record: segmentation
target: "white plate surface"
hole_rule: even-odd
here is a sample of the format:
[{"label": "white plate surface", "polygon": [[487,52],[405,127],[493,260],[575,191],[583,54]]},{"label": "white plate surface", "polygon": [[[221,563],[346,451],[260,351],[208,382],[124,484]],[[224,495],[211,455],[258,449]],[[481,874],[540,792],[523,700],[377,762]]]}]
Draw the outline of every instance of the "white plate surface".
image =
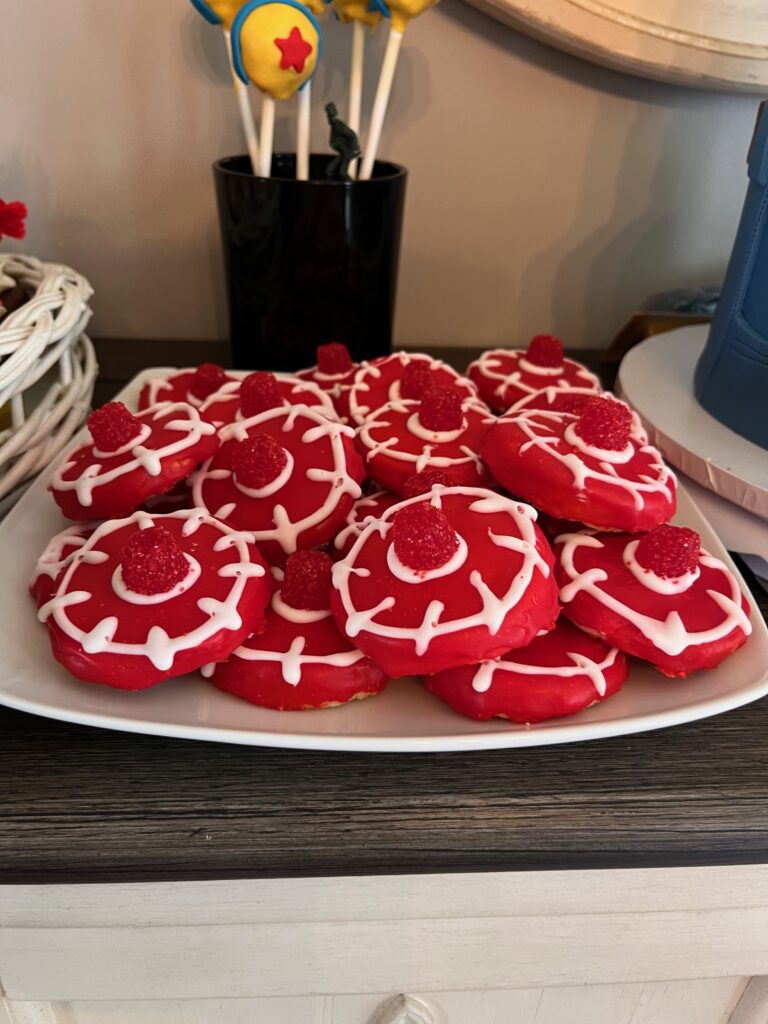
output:
[{"label": "white plate surface", "polygon": [[[747,644],[716,670],[695,675],[684,681],[669,681],[649,667],[636,662],[621,693],[579,715],[526,728],[503,722],[475,723],[455,713],[411,680],[397,680],[380,696],[340,708],[306,712],[282,713],[254,707],[209,685],[202,678],[185,677],[136,694],[75,681],[52,658],[44,628],[37,622],[32,601],[25,594],[30,571],[49,538],[64,525],[46,489],[49,473],[35,483],[0,526],[0,572],[6,598],[0,622],[0,704],[60,720],[141,733],[242,744],[345,751],[428,752],[532,746],[602,738],[674,725],[717,714],[755,700],[768,693],[768,631],[754,603],[752,609],[754,632]],[[678,521],[699,530],[705,547],[728,562],[728,556],[692,501],[682,492]],[[144,380],[156,369],[141,374],[120,397],[130,405]]]}]

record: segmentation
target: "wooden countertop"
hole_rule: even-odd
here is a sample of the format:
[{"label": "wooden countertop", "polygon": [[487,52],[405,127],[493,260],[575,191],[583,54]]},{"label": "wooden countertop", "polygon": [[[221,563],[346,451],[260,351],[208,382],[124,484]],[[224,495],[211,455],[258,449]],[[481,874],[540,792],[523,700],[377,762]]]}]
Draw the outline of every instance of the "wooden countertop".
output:
[{"label": "wooden countertop", "polygon": [[[319,753],[211,744],[119,733],[60,723],[0,708],[0,742],[4,767],[0,798],[0,883],[92,882],[245,877],[768,863],[768,700],[687,726],[614,739],[555,747],[457,754],[381,755]],[[136,344],[133,370],[147,362],[145,346]],[[159,346],[151,346],[155,364],[174,362]],[[114,370],[103,390],[112,393],[119,378]]]}]

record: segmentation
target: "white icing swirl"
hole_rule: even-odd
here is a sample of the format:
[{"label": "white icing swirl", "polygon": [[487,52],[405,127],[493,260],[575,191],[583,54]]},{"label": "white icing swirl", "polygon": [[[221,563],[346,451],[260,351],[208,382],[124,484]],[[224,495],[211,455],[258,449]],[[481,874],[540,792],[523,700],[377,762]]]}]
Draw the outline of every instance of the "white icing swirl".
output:
[{"label": "white icing swirl", "polygon": [[638,563],[635,556],[639,540],[635,540],[626,545],[623,555],[623,563],[636,579],[646,588],[663,595],[672,595],[685,592],[700,578],[700,569],[698,565],[692,570],[676,578],[670,578],[662,577]]},{"label": "white icing swirl", "polygon": [[491,687],[495,672],[537,676],[543,675],[566,679],[572,679],[583,675],[589,679],[600,697],[604,697],[607,691],[606,671],[614,666],[619,652],[617,648],[609,648],[605,656],[599,663],[578,652],[566,652],[567,657],[571,659],[572,664],[561,666],[543,666],[504,659],[484,662],[479,665],[472,680],[472,688],[479,693],[487,692]]},{"label": "white icing swirl", "polygon": [[131,590],[124,582],[121,563],[117,565],[112,577],[112,588],[117,597],[128,603],[143,606],[158,605],[174,599],[186,592],[196,583],[202,573],[200,563],[189,554],[183,553],[188,565],[188,570],[184,577],[169,590],[158,594],[145,595]]}]

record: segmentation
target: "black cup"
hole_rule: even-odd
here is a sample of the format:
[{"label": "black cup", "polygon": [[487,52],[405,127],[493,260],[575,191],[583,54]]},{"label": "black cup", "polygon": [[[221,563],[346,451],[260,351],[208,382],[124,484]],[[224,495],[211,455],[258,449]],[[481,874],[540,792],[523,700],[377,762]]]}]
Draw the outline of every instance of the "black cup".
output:
[{"label": "black cup", "polygon": [[370,181],[343,182],[324,179],[329,155],[311,155],[309,181],[296,181],[293,154],[274,154],[271,179],[253,176],[247,156],[225,158],[213,165],[225,258],[233,366],[290,372],[314,364],[317,345],[338,340],[347,345],[355,362],[390,353],[407,170],[395,164],[377,161]]}]

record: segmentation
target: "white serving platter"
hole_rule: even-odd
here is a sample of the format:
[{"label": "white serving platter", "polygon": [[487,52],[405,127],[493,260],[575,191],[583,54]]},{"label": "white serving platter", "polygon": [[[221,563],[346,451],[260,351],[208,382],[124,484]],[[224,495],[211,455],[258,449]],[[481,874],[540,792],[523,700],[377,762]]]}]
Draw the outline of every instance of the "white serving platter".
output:
[{"label": "white serving platter", "polygon": [[[675,725],[714,715],[758,699],[768,693],[768,630],[751,597],[754,632],[747,644],[716,670],[697,674],[684,681],[669,681],[645,664],[635,663],[621,693],[573,718],[561,719],[526,728],[503,722],[475,723],[450,710],[412,679],[396,680],[381,696],[339,708],[307,712],[282,713],[255,707],[213,687],[201,678],[182,677],[141,693],[124,692],[75,680],[52,658],[44,627],[38,624],[33,603],[26,595],[27,581],[39,553],[63,523],[46,489],[50,472],[35,482],[0,526],[0,575],[7,595],[0,623],[0,704],[51,718],[105,728],[172,737],[253,745],[344,751],[399,752],[435,752],[534,746],[603,738]],[[727,554],[696,506],[684,492],[680,493],[678,522],[700,531],[704,546],[730,564]],[[118,396],[130,406],[153,369],[144,372]]]}]

